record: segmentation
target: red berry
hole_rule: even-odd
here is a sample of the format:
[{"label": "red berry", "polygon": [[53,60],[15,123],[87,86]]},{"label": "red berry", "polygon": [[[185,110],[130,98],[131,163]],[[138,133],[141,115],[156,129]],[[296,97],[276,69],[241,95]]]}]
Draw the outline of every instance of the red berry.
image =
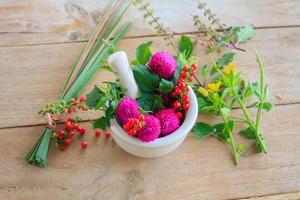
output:
[{"label": "red berry", "polygon": [[62,130],[58,132],[58,136],[61,137],[63,137],[65,133],[66,132]]},{"label": "red berry", "polygon": [[132,129],[127,133],[130,135],[135,135],[136,134],[136,130]]},{"label": "red berry", "polygon": [[68,145],[72,144],[71,143],[71,139],[69,138],[65,140],[65,144]]},{"label": "red berry", "polygon": [[184,95],[183,94],[182,99],[186,101],[189,97],[186,95]]},{"label": "red berry", "polygon": [[87,146],[87,143],[88,142],[84,141],[82,143],[81,141],[81,146],[84,150]]},{"label": "red berry", "polygon": [[176,114],[179,119],[181,119],[183,115],[182,114],[181,112],[177,112]]},{"label": "red berry", "polygon": [[67,121],[65,124],[65,129],[70,130],[72,127],[71,122]]},{"label": "red berry", "polygon": [[85,102],[86,100],[87,99],[83,96],[81,96],[79,100],[81,102]]},{"label": "red berry", "polygon": [[192,64],[191,66],[193,70],[194,68],[194,71],[197,67],[196,64]]},{"label": "red berry", "polygon": [[186,110],[188,110],[189,106],[189,104],[188,103],[184,103],[183,105],[183,109]]},{"label": "red berry", "polygon": [[189,80],[189,82],[192,82],[193,81],[193,77],[190,77]]},{"label": "red berry", "polygon": [[182,72],[180,75],[181,78],[185,79],[187,75],[185,72]]},{"label": "red berry", "polygon": [[176,97],[177,95],[175,91],[174,91],[171,93],[171,97]]},{"label": "red berry", "polygon": [[82,106],[81,110],[82,108],[82,111],[87,111],[88,109],[84,106]]},{"label": "red berry", "polygon": [[68,108],[68,109],[65,110],[65,112],[70,114],[71,112],[72,114],[72,110]]},{"label": "red berry", "polygon": [[86,128],[80,128],[80,130],[79,131],[81,135],[84,135],[86,132]]},{"label": "red berry", "polygon": [[69,137],[71,137],[75,136],[75,132],[74,131],[70,131],[72,132],[69,132]]},{"label": "red berry", "polygon": [[74,110],[73,108],[73,112],[76,113],[79,111],[75,108]]},{"label": "red berry", "polygon": [[67,147],[64,143],[63,145],[62,145],[59,147],[60,151],[65,151]]},{"label": "red berry", "polygon": [[187,66],[183,66],[182,69],[184,71],[188,71],[188,67]]},{"label": "red berry", "polygon": [[144,121],[145,118],[144,115],[140,115],[139,118],[140,121]]},{"label": "red berry", "polygon": [[101,131],[100,130],[96,130],[95,132],[95,136],[98,137],[101,135]]},{"label": "red berry", "polygon": [[179,101],[175,101],[173,105],[174,108],[176,109],[180,107],[181,107],[181,105]]},{"label": "red berry", "polygon": [[178,86],[181,90],[184,86],[185,88],[185,83],[184,82],[180,82],[179,84],[178,82]]},{"label": "red berry", "polygon": [[176,86],[174,92],[175,90],[176,95],[179,95],[181,93],[181,89]]},{"label": "red berry", "polygon": [[73,100],[72,105],[74,106],[76,106],[80,103],[76,100]]},{"label": "red berry", "polygon": [[105,138],[108,139],[110,138],[110,133],[108,132],[105,133]]},{"label": "red berry", "polygon": [[74,129],[79,131],[80,128],[78,124],[76,122],[73,126],[73,130]]},{"label": "red berry", "polygon": [[137,123],[136,129],[138,130],[142,129],[142,125],[138,124]]},{"label": "red berry", "polygon": [[68,117],[67,122],[73,122],[74,121],[73,118],[69,118]]}]

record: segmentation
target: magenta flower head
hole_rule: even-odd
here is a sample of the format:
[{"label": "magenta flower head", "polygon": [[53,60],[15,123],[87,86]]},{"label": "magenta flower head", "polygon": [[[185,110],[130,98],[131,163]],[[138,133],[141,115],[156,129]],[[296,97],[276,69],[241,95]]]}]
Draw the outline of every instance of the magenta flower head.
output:
[{"label": "magenta flower head", "polygon": [[161,130],[160,122],[156,117],[147,114],[146,116],[145,114],[145,125],[142,129],[137,132],[137,135],[140,140],[144,142],[149,142],[153,141],[158,138],[159,134],[160,136]]},{"label": "magenta flower head", "polygon": [[159,120],[161,125],[161,136],[165,136],[170,134],[177,130],[178,129],[180,125],[180,121],[175,113],[173,109],[164,109],[155,114],[155,118],[156,116]]},{"label": "magenta flower head", "polygon": [[128,122],[129,118],[138,118],[141,114],[139,110],[139,103],[134,99],[126,97],[125,97],[120,101],[116,111],[116,117],[120,122],[122,125]]},{"label": "magenta flower head", "polygon": [[160,51],[156,53],[151,57],[149,63],[148,61],[148,65],[152,72],[156,73],[157,74],[161,77],[165,79],[169,79],[173,76],[177,66],[177,64],[175,59],[170,53],[166,52]]}]

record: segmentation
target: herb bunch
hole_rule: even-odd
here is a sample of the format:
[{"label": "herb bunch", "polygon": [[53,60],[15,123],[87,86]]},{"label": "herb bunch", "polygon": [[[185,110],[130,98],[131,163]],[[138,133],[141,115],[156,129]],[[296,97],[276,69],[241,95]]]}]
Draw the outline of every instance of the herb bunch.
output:
[{"label": "herb bunch", "polygon": [[[261,114],[263,110],[269,111],[273,107],[271,103],[267,101],[269,90],[267,85],[265,85],[264,70],[264,66],[258,53],[256,51],[256,56],[260,71],[260,80],[259,84],[249,82],[244,78],[242,74],[238,72],[233,61],[232,63],[234,53],[228,53],[216,61],[212,61],[212,68],[205,67],[201,74],[208,80],[213,76],[213,82],[208,83],[205,87],[199,87],[195,84],[195,91],[198,97],[199,111],[219,116],[224,122],[213,125],[201,122],[196,123],[192,131],[196,136],[200,138],[208,136],[212,136],[230,145],[233,155],[235,164],[239,164],[239,158],[248,148],[245,144],[241,143],[237,145],[234,139],[234,135],[236,123],[242,123],[247,125],[246,129],[239,132],[240,135],[248,139],[253,140],[259,153],[267,153],[265,142],[260,129]],[[232,111],[237,104],[240,107],[242,112],[243,118],[232,115]],[[256,116],[253,120],[249,113],[249,108],[256,108]],[[251,97],[256,97],[255,101],[250,105],[248,105]]]}]

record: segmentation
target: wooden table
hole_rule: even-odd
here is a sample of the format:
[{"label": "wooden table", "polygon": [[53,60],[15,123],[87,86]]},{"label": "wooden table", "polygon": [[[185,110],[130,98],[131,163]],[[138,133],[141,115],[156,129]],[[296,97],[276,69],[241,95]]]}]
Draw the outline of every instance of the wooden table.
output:
[{"label": "wooden table", "polygon": [[[253,47],[258,49],[266,66],[266,78],[271,90],[271,100],[276,106],[272,112],[263,115],[262,131],[264,132],[268,149],[268,155],[249,154],[241,158],[240,166],[234,166],[229,148],[213,138],[199,140],[190,135],[176,151],[164,157],[155,159],[143,159],[132,156],[123,151],[112,141],[107,142],[103,139],[95,139],[92,130],[86,136],[90,146],[83,152],[79,146],[79,138],[66,152],[62,153],[52,146],[49,155],[48,166],[43,169],[25,164],[23,155],[42,132],[45,120],[36,114],[45,102],[55,101],[72,66],[79,55],[90,32],[108,4],[109,0],[42,0],[0,0],[0,70],[0,152],[0,199],[155,199],[238,199],[242,198],[257,199],[300,199],[300,42],[300,1],[286,0],[253,0],[249,1],[231,0],[226,1],[218,0],[211,1],[205,0],[210,8],[228,25],[239,25],[254,24],[257,30],[254,38],[244,47],[249,50],[246,54],[238,53],[236,62],[239,70],[243,71],[251,80],[258,80],[258,68],[255,62]],[[196,34],[191,22],[191,14],[201,13],[196,9],[197,1],[179,0],[167,1],[152,0],[153,6],[166,25],[179,34],[174,37],[176,41],[181,33]],[[120,45],[120,49],[127,51],[132,59],[136,45],[152,39],[155,49],[167,49],[161,37],[156,36],[154,31],[143,20],[140,13],[132,8],[125,19],[134,21],[133,28]],[[86,91],[90,90],[92,86],[107,77],[104,72],[99,72]],[[216,119],[200,114],[199,120],[211,122]],[[200,65],[208,62],[210,58],[201,56]],[[203,50],[200,46],[196,51],[196,55],[203,55]],[[87,114],[84,119],[93,118],[100,114]],[[84,124],[89,128],[89,123]]]}]

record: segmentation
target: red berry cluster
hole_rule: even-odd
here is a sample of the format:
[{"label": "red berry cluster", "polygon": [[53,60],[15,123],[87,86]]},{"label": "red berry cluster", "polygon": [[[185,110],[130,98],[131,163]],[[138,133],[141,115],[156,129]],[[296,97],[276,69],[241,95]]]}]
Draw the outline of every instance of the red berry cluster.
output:
[{"label": "red berry cluster", "polygon": [[[54,138],[56,138],[56,142],[58,146],[59,145],[61,151],[64,151],[72,142],[71,138],[75,136],[75,131],[77,131],[81,136],[85,134],[87,130],[86,128],[80,127],[78,123],[78,119],[68,118],[64,125],[65,130],[61,130],[56,133],[54,133]],[[86,141],[82,142],[81,146],[83,147],[83,143],[87,143],[85,142]]]},{"label": "red berry cluster", "polygon": [[136,135],[137,132],[142,129],[145,124],[145,120],[144,115],[140,115],[139,118],[129,118],[128,122],[127,123],[123,125],[124,130],[131,136]]},{"label": "red berry cluster", "polygon": [[80,109],[83,111],[87,111],[88,110],[85,104],[86,100],[86,97],[82,96],[78,99],[80,100],[75,99],[71,99],[71,103],[65,111],[65,112],[71,114],[69,113],[73,113],[71,112],[77,113],[79,108]]},{"label": "red berry cluster", "polygon": [[[97,137],[101,136],[101,130],[95,130],[95,136]],[[110,133],[109,132],[105,132],[105,138],[108,139],[110,138]]]},{"label": "red berry cluster", "polygon": [[188,94],[189,90],[188,84],[192,82],[195,74],[196,68],[197,68],[195,64],[190,65],[192,66],[183,66],[179,78],[178,82],[171,94],[172,97],[177,99],[173,104],[173,108],[176,112],[177,117],[180,119],[183,117],[183,111],[187,111],[189,108],[189,98]]}]

